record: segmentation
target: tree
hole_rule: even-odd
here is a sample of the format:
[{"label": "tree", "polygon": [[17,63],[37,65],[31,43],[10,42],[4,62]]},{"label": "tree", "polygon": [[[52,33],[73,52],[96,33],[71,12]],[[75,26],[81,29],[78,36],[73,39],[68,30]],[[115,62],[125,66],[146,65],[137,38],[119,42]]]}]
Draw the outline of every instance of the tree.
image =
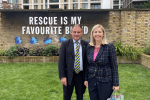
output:
[{"label": "tree", "polygon": [[142,3],[144,4],[140,4],[141,8],[150,8],[150,0],[147,0],[149,1]]}]

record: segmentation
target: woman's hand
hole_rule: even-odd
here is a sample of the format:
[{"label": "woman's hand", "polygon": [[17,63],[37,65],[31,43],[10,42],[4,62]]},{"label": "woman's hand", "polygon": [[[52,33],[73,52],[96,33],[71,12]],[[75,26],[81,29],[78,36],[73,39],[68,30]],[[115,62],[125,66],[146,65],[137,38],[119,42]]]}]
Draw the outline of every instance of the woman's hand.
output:
[{"label": "woman's hand", "polygon": [[115,91],[119,91],[119,86],[113,86],[112,89],[114,90],[115,88]]},{"label": "woman's hand", "polygon": [[87,88],[88,86],[88,81],[84,81],[84,84]]}]

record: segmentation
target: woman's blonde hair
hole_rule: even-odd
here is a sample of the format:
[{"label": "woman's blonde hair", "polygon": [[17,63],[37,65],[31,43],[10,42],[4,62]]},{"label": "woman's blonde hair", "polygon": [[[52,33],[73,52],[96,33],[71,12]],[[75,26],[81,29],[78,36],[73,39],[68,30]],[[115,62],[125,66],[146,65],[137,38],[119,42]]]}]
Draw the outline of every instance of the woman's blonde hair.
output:
[{"label": "woman's blonde hair", "polygon": [[103,26],[99,24],[98,24],[94,26],[91,31],[90,39],[90,43],[88,43],[92,46],[95,46],[96,42],[93,36],[93,33],[95,29],[100,28],[103,30],[104,37],[102,39],[102,44],[105,45],[103,44],[108,44],[108,42],[106,38],[106,32]]}]

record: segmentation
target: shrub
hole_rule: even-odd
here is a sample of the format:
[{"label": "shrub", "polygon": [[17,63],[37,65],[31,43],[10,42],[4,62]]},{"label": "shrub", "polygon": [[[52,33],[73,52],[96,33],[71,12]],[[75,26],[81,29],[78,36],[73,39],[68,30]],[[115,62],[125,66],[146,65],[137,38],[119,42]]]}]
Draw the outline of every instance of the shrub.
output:
[{"label": "shrub", "polygon": [[128,45],[123,45],[121,41],[118,42],[114,44],[116,51],[117,56],[124,56],[128,58],[130,58],[134,60],[136,60],[139,56],[139,55],[143,53],[143,49],[141,48],[136,48],[132,46]]},{"label": "shrub", "polygon": [[27,56],[29,53],[29,49],[28,49],[24,47],[18,47],[17,50],[17,54],[20,56]]},{"label": "shrub", "polygon": [[150,44],[149,42],[148,46],[145,47],[144,52],[145,54],[150,55]]},{"label": "shrub", "polygon": [[114,43],[114,44],[116,51],[117,56],[124,56],[122,55],[123,53],[123,46],[121,41],[120,41],[116,43]]},{"label": "shrub", "polygon": [[5,55],[5,51],[4,50],[0,50],[0,56],[4,56]]},{"label": "shrub", "polygon": [[37,48],[33,54],[35,56],[42,56],[43,54],[41,53],[45,50],[42,48]]},{"label": "shrub", "polygon": [[35,51],[34,50],[30,50],[29,53],[31,57],[33,55]]},{"label": "shrub", "polygon": [[8,56],[8,58],[12,58],[19,55],[17,53],[17,49],[19,46],[17,44],[16,46],[12,46],[10,49],[5,52],[5,56]]},{"label": "shrub", "polygon": [[58,55],[58,49],[59,51],[58,47],[51,45],[47,45],[49,46],[45,47],[45,49],[42,53],[43,56],[54,56]]}]

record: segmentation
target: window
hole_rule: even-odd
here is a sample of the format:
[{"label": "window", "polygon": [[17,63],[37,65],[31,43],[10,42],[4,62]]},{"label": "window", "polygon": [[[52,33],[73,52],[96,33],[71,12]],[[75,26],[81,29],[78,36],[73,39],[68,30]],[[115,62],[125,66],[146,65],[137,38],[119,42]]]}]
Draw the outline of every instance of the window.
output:
[{"label": "window", "polygon": [[64,4],[64,9],[68,9],[68,5],[66,4]]},{"label": "window", "polygon": [[73,9],[77,9],[77,4],[73,4]]},{"label": "window", "polygon": [[45,3],[47,3],[47,0],[45,0]]},{"label": "window", "polygon": [[13,3],[16,4],[18,3],[18,0],[13,0]]},{"label": "window", "polygon": [[34,0],[34,3],[38,3],[38,0]]},{"label": "window", "polygon": [[135,2],[134,4],[134,8],[140,8],[140,4],[142,3],[139,2]]},{"label": "window", "polygon": [[99,0],[90,0],[93,1],[101,1]]},{"label": "window", "polygon": [[51,5],[50,8],[53,9],[58,9],[59,7],[59,5]]},{"label": "window", "polygon": [[123,4],[123,0],[121,0],[121,4]]},{"label": "window", "polygon": [[12,3],[10,1],[12,0],[8,0],[8,3]]},{"label": "window", "polygon": [[113,1],[113,4],[119,4],[119,1]]},{"label": "window", "polygon": [[121,4],[120,9],[123,8],[123,4],[122,6]]},{"label": "window", "polygon": [[47,5],[45,5],[45,9],[47,9]]},{"label": "window", "polygon": [[43,9],[43,5],[41,5],[41,9]]},{"label": "window", "polygon": [[113,6],[113,9],[119,9],[119,6]]},{"label": "window", "polygon": [[29,0],[23,0],[23,3],[29,3]]},{"label": "window", "polygon": [[101,9],[100,4],[91,4],[91,9],[100,9],[100,7]]},{"label": "window", "polygon": [[85,1],[89,1],[87,0],[82,0]]},{"label": "window", "polygon": [[43,0],[41,0],[41,3],[43,3]]},{"label": "window", "polygon": [[76,0],[73,0],[73,2],[76,2]]},{"label": "window", "polygon": [[50,0],[50,2],[59,2],[59,0]]},{"label": "window", "polygon": [[83,9],[88,9],[88,3],[84,3],[83,5]]},{"label": "window", "polygon": [[38,9],[38,5],[34,5],[34,9]]},{"label": "window", "polygon": [[24,6],[24,9],[29,9],[29,6]]}]

